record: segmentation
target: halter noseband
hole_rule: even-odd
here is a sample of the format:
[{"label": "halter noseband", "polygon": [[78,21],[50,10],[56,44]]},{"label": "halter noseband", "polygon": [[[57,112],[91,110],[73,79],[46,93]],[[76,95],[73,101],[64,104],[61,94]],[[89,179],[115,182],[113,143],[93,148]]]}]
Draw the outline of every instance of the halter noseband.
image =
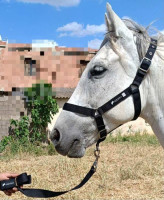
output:
[{"label": "halter noseband", "polygon": [[148,71],[151,64],[152,59],[155,53],[157,46],[157,40],[151,38],[151,41],[149,47],[145,56],[141,62],[139,69],[138,69],[135,77],[131,85],[113,98],[103,105],[96,109],[89,108],[81,106],[68,103],[65,103],[63,109],[64,110],[80,114],[94,118],[96,122],[99,135],[99,139],[97,143],[97,147],[98,146],[100,142],[104,141],[106,139],[107,133],[102,115],[106,112],[110,110],[123,101],[132,95],[133,99],[134,107],[134,118],[131,120],[136,120],[139,116],[141,112],[141,101],[139,87]]}]

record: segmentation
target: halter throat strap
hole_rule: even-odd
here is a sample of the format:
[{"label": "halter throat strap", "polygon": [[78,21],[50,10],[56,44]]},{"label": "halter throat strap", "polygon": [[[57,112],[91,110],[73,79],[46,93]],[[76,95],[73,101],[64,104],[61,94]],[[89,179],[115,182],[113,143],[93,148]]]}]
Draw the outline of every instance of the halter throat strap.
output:
[{"label": "halter throat strap", "polygon": [[157,40],[151,38],[151,41],[149,47],[145,56],[142,60],[140,66],[137,71],[136,75],[131,85],[113,98],[103,105],[96,109],[89,108],[81,106],[68,103],[64,104],[63,110],[69,111],[75,113],[81,114],[89,117],[93,117],[94,118],[96,122],[99,135],[99,137],[98,144],[103,141],[104,141],[107,135],[107,131],[105,127],[104,121],[102,115],[113,108],[126,99],[130,96],[132,95],[133,99],[134,107],[134,116],[132,120],[136,120],[139,116],[141,112],[141,99],[140,94],[139,87],[141,84],[148,71],[150,66],[157,47]]}]

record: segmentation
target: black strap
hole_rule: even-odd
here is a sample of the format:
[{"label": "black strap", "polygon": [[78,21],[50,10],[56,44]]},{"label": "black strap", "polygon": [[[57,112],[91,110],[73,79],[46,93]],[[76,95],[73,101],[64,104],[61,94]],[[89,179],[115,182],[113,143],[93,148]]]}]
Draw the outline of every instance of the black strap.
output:
[{"label": "black strap", "polygon": [[100,107],[98,109],[99,113],[103,114],[108,111],[110,110],[120,103],[131,95],[131,90],[129,86],[128,88],[123,91],[117,95],[109,101]]},{"label": "black strap", "polygon": [[87,116],[94,117],[95,115],[96,110],[95,109],[83,107],[81,106],[68,103],[65,103],[63,107],[63,110],[69,111],[75,113],[81,114]]},{"label": "black strap", "polygon": [[17,186],[20,186],[26,184],[31,184],[31,175],[27,175],[27,173],[23,173],[21,174],[16,178],[16,182]]},{"label": "black strap", "polygon": [[85,184],[88,182],[88,181],[93,175],[96,171],[97,163],[97,161],[95,161],[90,170],[81,182],[80,184],[73,188],[69,190],[65,191],[58,192],[46,190],[41,189],[37,189],[27,188],[29,189],[24,188],[20,188],[21,185],[26,184],[26,180],[30,177],[25,173],[21,175],[20,176],[19,184],[18,186],[18,190],[26,196],[29,197],[41,198],[45,198],[56,197],[64,194],[71,191],[76,190],[80,188]]},{"label": "black strap", "polygon": [[144,78],[147,73],[149,69],[154,55],[157,47],[157,40],[155,40],[151,38],[151,42],[146,54],[142,61],[140,66],[137,72],[133,82],[132,85],[134,85],[138,87],[139,87]]},{"label": "black strap", "polygon": [[105,127],[104,121],[102,115],[97,111],[95,114],[94,118],[95,118],[96,123],[99,135],[99,143],[105,140],[107,135],[107,131]]},{"label": "black strap", "polygon": [[134,115],[133,120],[136,120],[139,116],[141,112],[141,101],[139,87],[137,87],[133,85],[130,86],[132,97],[133,97],[134,111]]},{"label": "black strap", "polygon": [[140,66],[137,72],[133,82],[131,86],[131,90],[133,98],[134,106],[134,116],[133,120],[136,120],[139,116],[141,112],[141,101],[139,87],[143,80],[149,69],[154,55],[157,47],[157,40],[151,38],[151,41],[149,47],[145,56],[142,61]]}]

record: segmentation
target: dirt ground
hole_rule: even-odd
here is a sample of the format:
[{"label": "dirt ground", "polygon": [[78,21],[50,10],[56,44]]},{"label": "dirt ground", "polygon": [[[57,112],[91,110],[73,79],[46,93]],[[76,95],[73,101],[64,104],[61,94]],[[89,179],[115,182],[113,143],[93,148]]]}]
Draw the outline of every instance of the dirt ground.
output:
[{"label": "dirt ground", "polygon": [[[99,165],[97,171],[88,183],[83,188],[53,199],[62,199],[81,200],[85,199],[92,200],[142,200],[164,200],[164,155],[162,147],[158,146],[145,146],[128,144],[118,144],[104,143],[101,147],[101,157],[99,161]],[[61,190],[66,190],[78,184],[89,170],[94,160],[93,152],[94,146],[87,151],[86,156],[81,159],[72,159],[59,155],[34,157],[30,155],[26,154],[19,155],[18,157],[11,160],[0,160],[0,172],[7,171],[16,172],[20,173],[25,172],[32,175],[32,185],[27,187],[41,188],[58,191]],[[14,200],[33,199],[31,198],[27,198],[18,192],[11,197],[8,197],[1,192],[0,193],[0,199],[10,199]]]}]

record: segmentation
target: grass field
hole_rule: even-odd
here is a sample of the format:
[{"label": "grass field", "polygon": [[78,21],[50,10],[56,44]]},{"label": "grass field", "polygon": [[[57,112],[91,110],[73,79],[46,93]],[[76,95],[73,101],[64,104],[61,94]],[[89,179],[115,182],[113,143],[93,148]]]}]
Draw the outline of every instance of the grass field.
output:
[{"label": "grass field", "polygon": [[[101,146],[101,156],[97,171],[89,182],[84,187],[79,190],[71,192],[55,199],[62,199],[81,200],[85,199],[92,200],[147,200],[151,199],[154,200],[164,200],[164,155],[163,150],[153,135],[142,135],[137,134],[132,136],[121,136],[113,137],[109,136],[107,140]],[[32,183],[31,187],[48,189],[51,190],[66,190],[78,184],[89,170],[94,160],[93,151],[95,147],[92,147],[87,150],[86,156],[81,159],[72,159],[58,155],[43,155],[38,157],[31,155],[31,153],[20,153],[13,158],[1,156],[0,163],[0,172],[7,171],[16,172],[20,173],[25,172],[32,175]],[[6,197],[3,192],[0,192],[0,199],[18,199],[28,199],[18,192],[11,197]]]}]

